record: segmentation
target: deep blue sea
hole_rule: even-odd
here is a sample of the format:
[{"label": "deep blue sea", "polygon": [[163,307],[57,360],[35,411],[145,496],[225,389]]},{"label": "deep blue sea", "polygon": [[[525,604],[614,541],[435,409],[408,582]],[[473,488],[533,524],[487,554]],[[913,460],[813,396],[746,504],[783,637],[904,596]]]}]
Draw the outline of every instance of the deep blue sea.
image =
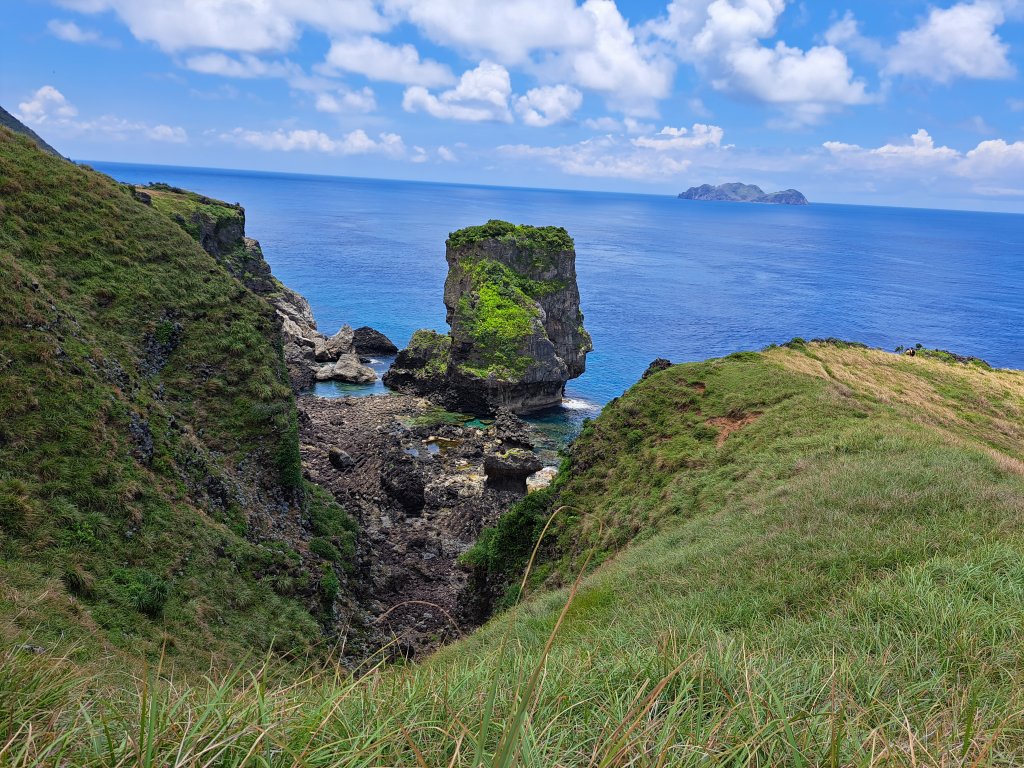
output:
[{"label": "deep blue sea", "polygon": [[[799,207],[684,201],[667,196],[540,190],[103,163],[91,165],[126,183],[165,182],[245,206],[248,235],[259,239],[276,276],[309,299],[322,332],[332,333],[342,324],[374,326],[403,346],[414,330],[425,327],[446,330],[442,288],[446,273],[444,242],[450,231],[496,218],[527,224],[564,226],[575,239],[582,308],[595,345],[584,375],[568,385],[569,404],[582,414],[624,392],[657,356],[681,363],[756,348],[795,337],[837,337],[885,348],[918,343],[982,357],[998,367],[1024,368],[1024,215],[817,204]],[[325,385],[320,394],[340,394],[334,385]],[[573,414],[552,415],[555,422]]]}]

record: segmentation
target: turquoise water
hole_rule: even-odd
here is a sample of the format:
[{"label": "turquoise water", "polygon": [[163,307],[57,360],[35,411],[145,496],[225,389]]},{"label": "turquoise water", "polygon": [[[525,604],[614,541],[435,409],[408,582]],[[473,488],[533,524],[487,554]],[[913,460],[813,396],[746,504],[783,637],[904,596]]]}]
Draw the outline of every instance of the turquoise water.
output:
[{"label": "turquoise water", "polygon": [[[402,346],[417,327],[445,330],[442,288],[446,272],[444,241],[450,231],[497,217],[521,223],[564,225],[575,238],[582,307],[596,348],[587,360],[587,372],[568,386],[569,408],[543,417],[555,432],[628,389],[656,356],[687,362],[801,337],[840,337],[886,348],[915,343],[976,355],[1002,367],[1024,368],[1024,216],[821,204],[793,207],[682,201],[672,197],[505,188],[96,163],[96,168],[128,183],[163,181],[246,206],[248,235],[259,239],[276,276],[308,297],[322,330],[330,334],[343,323],[374,326]],[[353,389],[322,384],[320,394],[346,394]],[[387,359],[374,366],[386,370]]]}]

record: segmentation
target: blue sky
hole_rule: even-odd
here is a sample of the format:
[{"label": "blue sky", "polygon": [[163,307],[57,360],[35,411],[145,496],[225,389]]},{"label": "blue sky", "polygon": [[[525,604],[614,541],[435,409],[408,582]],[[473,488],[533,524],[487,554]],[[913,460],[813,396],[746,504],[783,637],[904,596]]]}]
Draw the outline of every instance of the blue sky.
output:
[{"label": "blue sky", "polygon": [[740,180],[772,190],[795,186],[817,201],[1024,212],[1024,0],[846,2],[831,0],[171,0],[8,0],[0,26],[0,102],[74,159],[118,161],[526,186],[674,193],[696,184]]}]

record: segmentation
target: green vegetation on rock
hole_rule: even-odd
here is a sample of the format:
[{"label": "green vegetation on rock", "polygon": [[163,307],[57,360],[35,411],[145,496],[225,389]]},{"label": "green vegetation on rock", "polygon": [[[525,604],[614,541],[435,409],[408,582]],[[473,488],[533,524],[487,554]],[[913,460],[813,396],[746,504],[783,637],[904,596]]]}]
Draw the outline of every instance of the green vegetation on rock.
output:
[{"label": "green vegetation on rock", "polygon": [[471,280],[471,288],[460,298],[452,327],[473,344],[472,357],[459,363],[461,369],[483,378],[493,374],[500,379],[512,379],[522,376],[533,360],[526,353],[525,347],[534,333],[539,311],[528,290],[534,282],[516,274],[505,265],[487,259],[468,263],[462,267]]},{"label": "green vegetation on rock", "polygon": [[511,243],[522,249],[539,254],[571,250],[574,246],[572,238],[564,228],[555,226],[537,227],[526,225],[517,225],[504,221],[492,219],[483,225],[469,227],[450,233],[447,243],[449,247],[457,249],[489,239],[495,239],[501,242]]}]

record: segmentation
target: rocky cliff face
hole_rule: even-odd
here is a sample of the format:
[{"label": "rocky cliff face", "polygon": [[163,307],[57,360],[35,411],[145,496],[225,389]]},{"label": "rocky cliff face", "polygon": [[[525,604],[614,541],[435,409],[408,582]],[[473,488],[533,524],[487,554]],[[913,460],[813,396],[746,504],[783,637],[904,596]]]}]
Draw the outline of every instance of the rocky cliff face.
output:
[{"label": "rocky cliff face", "polygon": [[386,385],[402,391],[428,395],[450,408],[489,414],[503,407],[519,413],[551,406],[561,402],[566,381],[585,372],[585,356],[593,348],[580,311],[573,240],[563,228],[520,226],[493,220],[482,226],[469,228],[450,234],[445,255],[450,268],[443,292],[450,332],[446,337],[431,331],[418,331],[384,379]]},{"label": "rocky cliff face", "polygon": [[334,380],[355,383],[372,383],[376,378],[375,372],[360,362],[354,342],[354,331],[346,325],[330,338],[319,331],[311,309],[306,299],[274,278],[257,240],[245,236],[245,211],[240,205],[227,203],[163,184],[154,184],[135,191],[136,196],[172,218],[190,234],[235,277],[251,290],[267,298],[274,307],[280,322],[285,358],[293,388],[297,391],[310,388],[316,381]]},{"label": "rocky cliff face", "polygon": [[765,193],[759,186],[740,183],[729,183],[716,186],[705,184],[697,187],[693,187],[678,195],[678,199],[711,201],[744,202],[791,205],[807,205],[808,201],[804,195],[795,189],[789,189],[779,192]]}]

